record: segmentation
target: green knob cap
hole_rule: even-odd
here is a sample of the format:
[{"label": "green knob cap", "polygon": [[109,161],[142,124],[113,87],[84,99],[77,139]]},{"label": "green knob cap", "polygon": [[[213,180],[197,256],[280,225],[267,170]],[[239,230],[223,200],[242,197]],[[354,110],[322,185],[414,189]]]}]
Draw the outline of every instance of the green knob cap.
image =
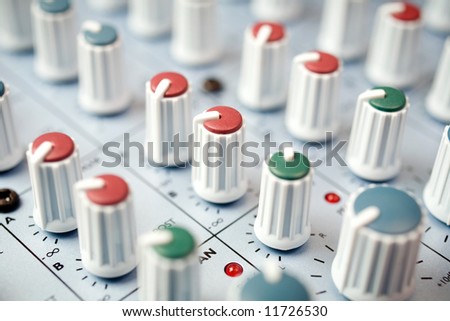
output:
[{"label": "green knob cap", "polygon": [[168,243],[160,245],[155,246],[154,249],[158,254],[166,258],[171,259],[178,259],[186,257],[194,251],[195,247],[195,241],[192,235],[186,229],[178,227],[171,227],[165,230],[172,234],[172,240]]},{"label": "green knob cap", "polygon": [[284,152],[278,152],[274,153],[270,159],[268,164],[270,172],[276,176],[282,179],[291,180],[295,180],[300,179],[304,177],[309,173],[310,169],[310,163],[307,157],[301,153],[295,152],[292,158],[287,160],[284,156]]},{"label": "green knob cap", "polygon": [[385,97],[381,98],[371,99],[369,102],[371,106],[381,111],[386,112],[396,112],[403,109],[406,105],[406,97],[402,91],[391,87],[376,87],[372,90],[380,89],[385,91]]}]

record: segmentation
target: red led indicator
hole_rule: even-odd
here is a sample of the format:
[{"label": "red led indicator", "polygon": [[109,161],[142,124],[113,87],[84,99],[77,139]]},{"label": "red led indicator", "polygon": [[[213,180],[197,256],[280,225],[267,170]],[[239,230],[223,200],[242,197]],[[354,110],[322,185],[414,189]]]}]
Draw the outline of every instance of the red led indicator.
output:
[{"label": "red led indicator", "polygon": [[225,274],[230,277],[239,277],[243,272],[243,268],[239,263],[235,262],[231,262],[226,265],[224,269]]},{"label": "red led indicator", "polygon": [[332,193],[327,193],[325,196],[325,200],[329,203],[334,204],[340,202],[341,199],[340,196],[335,193],[330,192]]}]

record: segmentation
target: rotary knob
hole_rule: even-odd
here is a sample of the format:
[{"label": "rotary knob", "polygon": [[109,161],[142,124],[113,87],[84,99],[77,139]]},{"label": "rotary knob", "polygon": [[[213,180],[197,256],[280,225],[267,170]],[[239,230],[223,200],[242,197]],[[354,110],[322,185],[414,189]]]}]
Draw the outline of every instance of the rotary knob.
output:
[{"label": "rotary knob", "polygon": [[0,48],[9,51],[18,51],[31,49],[33,46],[31,19],[30,11],[32,0],[2,0],[0,3],[0,30],[2,31],[0,39]]},{"label": "rotary knob", "polygon": [[282,25],[274,23],[262,22],[254,25],[246,30],[244,38],[244,43],[242,56],[241,73],[238,88],[238,96],[241,102],[249,107],[260,110],[267,110],[281,107],[284,103],[286,99],[287,89],[285,61],[287,60],[287,56],[288,38],[285,29]]},{"label": "rotary knob", "polygon": [[189,161],[189,152],[187,148],[179,148],[179,146],[175,146],[175,141],[186,143],[188,142],[192,127],[191,122],[191,91],[190,86],[187,80],[183,75],[172,72],[163,72],[153,77],[146,85],[146,111],[147,115],[146,134],[146,147],[151,146],[151,152],[147,152],[150,162],[157,166],[174,166],[183,164]]},{"label": "rotary knob", "polygon": [[245,301],[309,301],[310,299],[309,290],[296,278],[284,272],[274,263],[269,263],[264,265],[263,271],[250,278],[242,285],[240,289],[233,289],[229,294],[230,300]]},{"label": "rotary knob", "polygon": [[78,71],[76,49],[75,15],[73,7],[69,0],[40,0],[33,3],[32,8],[35,56],[35,69],[38,76],[45,80],[52,81],[66,81],[76,78]]},{"label": "rotary knob", "polygon": [[329,52],[345,60],[358,58],[362,56],[366,50],[367,42],[367,33],[368,8],[369,0],[343,0],[339,1],[333,0],[327,0],[324,5],[322,18],[318,41],[318,49]]},{"label": "rotary knob", "polygon": [[72,139],[63,133],[51,132],[40,136],[31,143],[26,154],[28,162],[32,188],[34,199],[34,206],[33,217],[37,226],[46,231],[57,233],[62,233],[74,230],[77,226],[73,197],[73,185],[82,177],[78,148]]},{"label": "rotary knob", "polygon": [[337,115],[339,105],[341,70],[341,63],[336,57],[327,53],[316,51],[298,55],[293,60],[286,115],[286,125],[289,132],[297,138],[306,141],[325,141],[329,132],[334,132],[338,129],[339,123]]},{"label": "rotary knob", "polygon": [[424,7],[424,19],[426,26],[433,30],[440,32],[446,33],[450,33],[450,1],[446,0],[426,0]]},{"label": "rotary knob", "polygon": [[[205,112],[194,117],[193,125],[194,131],[194,148],[192,170],[192,184],[195,191],[199,196],[207,201],[214,203],[229,203],[237,200],[243,196],[247,189],[247,181],[244,169],[241,165],[243,157],[241,148],[244,141],[245,127],[244,121],[241,115],[236,109],[225,106],[218,106],[209,109]],[[209,150],[211,146],[218,152],[213,155],[205,155]],[[229,147],[234,145],[236,148]]]},{"label": "rotary knob", "polygon": [[173,58],[178,62],[185,65],[202,65],[211,63],[218,60],[220,54],[217,30],[217,0],[174,0],[174,19],[171,50]]},{"label": "rotary knob", "polygon": [[448,225],[450,225],[450,126],[447,126],[444,131],[438,152],[430,178],[425,187],[423,196],[425,205],[433,216]]},{"label": "rotary knob", "polygon": [[280,250],[288,250],[296,248],[304,244],[310,238],[311,227],[309,213],[311,191],[313,176],[313,171],[310,167],[310,163],[306,156],[293,150],[289,147],[282,152],[278,152],[272,155],[268,161],[263,164],[263,168],[260,192],[258,212],[255,222],[254,227],[255,234],[260,241],[270,247]]},{"label": "rotary knob", "polygon": [[352,300],[406,300],[412,295],[415,287],[415,269],[420,242],[424,230],[425,218],[423,210],[412,196],[405,192],[388,186],[371,186],[350,196],[344,215],[336,256],[332,264],[332,278],[337,288],[343,295]]},{"label": "rotary knob", "polygon": [[274,21],[288,21],[293,20],[299,17],[302,12],[302,4],[303,0],[252,0],[251,5],[251,9],[254,16],[261,20]]},{"label": "rotary knob", "polygon": [[113,27],[93,21],[86,21],[82,27],[82,31],[78,37],[79,79],[79,102],[82,108],[91,113],[102,115],[119,113],[125,110],[128,106],[130,102],[130,95],[126,83],[123,64],[122,49],[122,42],[117,32]]},{"label": "rotary knob", "polygon": [[196,248],[196,243],[193,236],[186,229],[178,227],[171,227],[162,231],[152,232],[139,238],[139,256],[138,273],[139,299],[147,301],[188,301],[199,300],[199,266]]},{"label": "rotary knob", "polygon": [[122,276],[134,269],[136,265],[136,231],[132,197],[128,184],[120,177],[113,175],[101,175],[96,177],[79,181],[75,185],[75,201],[82,263],[88,272],[101,277],[110,278]]},{"label": "rotary knob", "polygon": [[128,22],[131,31],[138,36],[151,38],[160,36],[170,32],[172,25],[172,1],[162,0],[130,0]]},{"label": "rotary knob", "polygon": [[356,175],[364,179],[371,181],[385,181],[393,178],[398,175],[401,169],[401,159],[400,155],[401,145],[407,113],[410,107],[409,102],[402,91],[388,87],[376,87],[361,94],[358,98],[355,115],[348,144],[347,157],[347,163],[351,171]]},{"label": "rotary knob", "polygon": [[378,85],[391,86],[400,88],[409,86],[415,83],[419,75],[418,62],[420,41],[419,41],[422,29],[421,13],[419,8],[412,4],[405,2],[396,2],[382,5],[377,11],[374,29],[366,63],[366,74],[369,80]]},{"label": "rotary knob", "polygon": [[24,154],[22,147],[20,145],[14,123],[12,112],[9,101],[9,90],[5,84],[5,83],[0,80],[0,131],[3,135],[0,135],[0,172],[9,170],[18,165],[23,158]]},{"label": "rotary knob", "polygon": [[429,113],[434,117],[446,123],[450,122],[450,73],[447,71],[450,70],[450,37],[445,41],[444,47],[439,64],[438,65],[432,86],[426,98],[426,107]]},{"label": "rotary knob", "polygon": [[129,0],[87,0],[88,4],[92,9],[103,12],[111,12],[120,10],[125,7],[128,1]]}]

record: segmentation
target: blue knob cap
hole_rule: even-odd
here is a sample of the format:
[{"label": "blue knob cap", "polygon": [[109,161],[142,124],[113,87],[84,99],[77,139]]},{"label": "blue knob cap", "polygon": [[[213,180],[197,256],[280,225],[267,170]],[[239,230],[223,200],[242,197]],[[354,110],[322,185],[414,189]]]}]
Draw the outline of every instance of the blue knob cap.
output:
[{"label": "blue knob cap", "polygon": [[84,30],[83,33],[86,41],[91,44],[93,45],[100,46],[104,46],[109,45],[113,43],[117,40],[117,34],[116,30],[112,26],[104,25],[100,25],[100,27],[98,30],[88,29]]},{"label": "blue knob cap", "polygon": [[1,98],[4,94],[6,90],[6,88],[3,82],[1,80],[0,82],[0,96]]},{"label": "blue knob cap", "polygon": [[42,10],[48,13],[54,13],[54,14],[63,12],[67,11],[70,7],[70,1],[68,0],[39,0],[39,5],[41,9]]}]

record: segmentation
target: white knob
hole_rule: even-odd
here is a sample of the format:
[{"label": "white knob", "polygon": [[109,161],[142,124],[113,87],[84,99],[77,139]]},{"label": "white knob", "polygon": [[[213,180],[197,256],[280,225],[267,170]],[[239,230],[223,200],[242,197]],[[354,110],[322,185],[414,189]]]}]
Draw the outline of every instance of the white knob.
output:
[{"label": "white knob", "polygon": [[183,75],[172,72],[163,72],[153,77],[146,85],[146,147],[151,148],[151,152],[147,151],[150,163],[155,166],[174,166],[183,164],[189,161],[189,151],[188,146],[182,146],[178,143],[187,143],[192,133],[192,118],[191,114],[192,107],[190,86],[187,80]]},{"label": "white knob", "polygon": [[401,169],[401,161],[400,152],[406,118],[410,106],[408,100],[405,96],[402,91],[388,87],[377,87],[361,94],[358,99],[350,137],[348,144],[347,157],[347,164],[352,172],[356,175],[364,179],[372,181],[385,181],[393,178],[398,175]]},{"label": "white knob", "polygon": [[135,34],[142,37],[157,37],[169,33],[172,27],[172,8],[173,0],[130,0],[128,22],[131,31]]},{"label": "white knob", "polygon": [[182,64],[189,65],[202,65],[211,63],[217,60],[220,54],[220,46],[217,27],[217,0],[174,0],[174,20],[171,49],[171,53],[175,60]]},{"label": "white knob", "polygon": [[75,13],[70,1],[66,0],[40,0],[33,3],[32,10],[35,56],[35,70],[39,77],[45,80],[52,81],[66,81],[76,78],[78,71],[76,48]]},{"label": "white knob", "polygon": [[87,0],[89,6],[93,9],[99,11],[106,12],[110,12],[119,10],[126,6],[126,5],[128,1],[126,0]]},{"label": "white knob", "polygon": [[310,238],[311,226],[309,212],[313,172],[307,157],[297,152],[294,152],[292,148],[285,148],[283,152],[278,152],[272,155],[268,161],[263,163],[263,168],[260,192],[258,212],[255,222],[254,227],[255,234],[260,241],[270,247],[280,250],[288,250],[296,248],[304,244]]},{"label": "white knob", "polygon": [[79,102],[82,108],[89,112],[102,115],[118,113],[124,111],[128,106],[130,102],[130,95],[127,87],[124,71],[122,52],[122,41],[117,32],[113,27],[92,21],[88,21],[83,24],[82,31],[78,37],[79,77]]},{"label": "white knob", "polygon": [[275,262],[269,262],[264,265],[262,273],[259,273],[245,281],[243,285],[238,288],[233,288],[229,294],[229,300],[242,301],[309,301],[310,297],[308,289],[298,279],[283,271],[280,268]]},{"label": "white knob", "polygon": [[31,49],[33,45],[30,9],[32,0],[0,0],[0,30],[2,31],[0,39],[0,49],[11,51],[17,51]]},{"label": "white knob", "polygon": [[251,5],[251,9],[254,16],[261,20],[276,21],[289,21],[299,17],[302,11],[303,4],[303,0],[252,0]]},{"label": "white knob", "polygon": [[424,19],[426,26],[430,28],[439,32],[450,33],[450,1],[446,0],[426,0],[424,7]]},{"label": "white knob", "polygon": [[286,65],[287,55],[288,37],[283,26],[275,23],[258,23],[246,30],[244,40],[240,78],[238,88],[238,96],[241,102],[249,107],[260,110],[267,110],[281,107],[286,102],[287,88]]},{"label": "white knob", "polygon": [[188,301],[199,300],[199,267],[196,242],[191,234],[183,228],[177,227],[172,227],[165,230],[149,233],[139,238],[138,253],[139,257],[138,272],[139,299],[147,301]]},{"label": "white knob", "polygon": [[40,136],[31,143],[26,154],[28,162],[30,177],[34,200],[34,207],[33,216],[36,224],[45,231],[57,233],[62,233],[74,230],[77,226],[73,197],[73,185],[82,177],[79,153],[78,148],[70,137],[62,133],[54,132],[50,132]]},{"label": "white knob", "polygon": [[325,141],[328,132],[333,132],[337,130],[339,126],[339,117],[338,112],[340,93],[341,64],[339,60],[332,55],[322,52],[308,52],[295,57],[292,64],[291,78],[289,88],[286,117],[286,122],[287,128],[292,135],[299,139],[307,141]]},{"label": "white knob", "polygon": [[122,276],[134,269],[136,265],[136,231],[131,192],[126,182],[120,177],[113,175],[101,175],[96,177],[79,181],[74,186],[76,211],[78,222],[78,231],[82,262],[87,271],[100,277],[111,278]]},{"label": "white knob", "polygon": [[450,121],[450,50],[450,36],[445,42],[442,54],[435,75],[431,89],[426,98],[426,107],[429,113],[434,117],[444,122],[449,123]]},{"label": "white knob", "polygon": [[351,195],[346,206],[336,256],[333,262],[331,271],[333,280],[337,288],[343,295],[352,300],[406,300],[412,296],[415,286],[415,269],[419,247],[424,228],[425,220],[424,212],[413,197],[407,193],[391,187],[374,185]]},{"label": "white knob", "polygon": [[438,153],[434,165],[432,173],[428,182],[425,187],[423,196],[425,204],[431,214],[441,221],[450,226],[450,126],[447,126],[444,131]]},{"label": "white knob", "polygon": [[361,57],[366,52],[367,42],[367,31],[368,33],[367,23],[369,16],[368,6],[369,0],[327,0],[323,8],[322,18],[318,40],[318,49],[329,52],[343,59],[348,60]]},{"label": "white knob", "polygon": [[12,169],[13,168],[20,163],[24,156],[24,151],[20,145],[14,123],[13,116],[9,101],[9,89],[0,79],[0,132],[2,133],[0,136],[0,172]]},{"label": "white knob", "polygon": [[378,85],[397,87],[400,88],[407,87],[415,83],[420,73],[418,60],[419,56],[420,40],[422,26],[420,9],[413,4],[400,2],[383,4],[378,10],[376,15],[374,29],[370,43],[366,65],[366,74],[369,80]]},{"label": "white knob", "polygon": [[192,169],[192,184],[195,191],[199,196],[207,201],[214,203],[227,203],[235,201],[243,196],[247,189],[247,181],[244,169],[241,165],[243,159],[242,150],[242,146],[244,142],[245,126],[244,121],[240,113],[233,108],[224,106],[218,106],[209,109],[205,112],[194,117],[193,125],[194,131],[194,149]]}]

